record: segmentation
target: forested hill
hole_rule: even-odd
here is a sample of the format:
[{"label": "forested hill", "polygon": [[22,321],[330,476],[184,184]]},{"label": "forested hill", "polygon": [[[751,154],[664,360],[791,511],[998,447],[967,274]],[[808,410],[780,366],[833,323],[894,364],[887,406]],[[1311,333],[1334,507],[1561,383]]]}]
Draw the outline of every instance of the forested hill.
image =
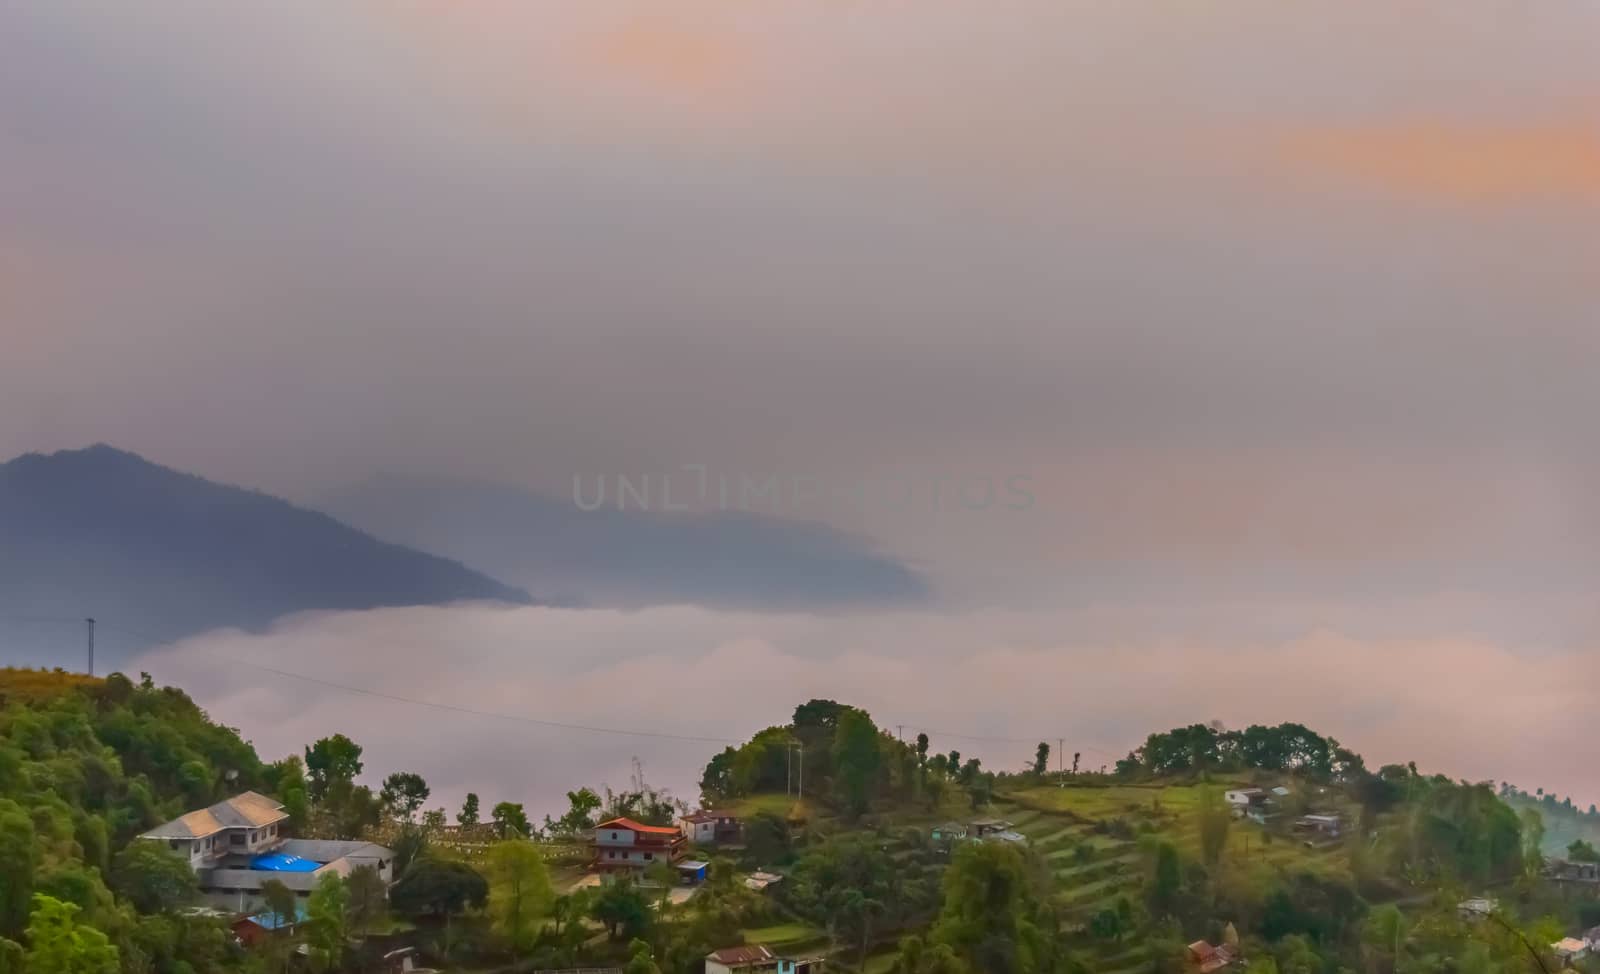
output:
[{"label": "forested hill", "polygon": [[[75,922],[99,931],[122,964],[95,965],[92,950],[74,959],[80,966],[47,968],[51,971],[190,971],[214,969],[226,952],[222,927],[156,916],[167,890],[193,892],[187,863],[162,855],[160,846],[130,843],[136,835],[178,815],[247,788],[293,796],[295,785],[261,762],[253,748],[229,728],[214,724],[181,690],[136,685],[118,674],[102,681],[70,674],[0,669],[0,968],[25,945],[39,953],[39,934],[27,935],[31,919],[37,929],[60,903],[75,914]],[[80,930],[92,945],[103,942]]]},{"label": "forested hill", "polygon": [[[668,861],[591,890],[589,838],[597,824],[619,816],[668,827],[691,805],[637,780],[624,794],[573,782],[568,812],[535,827],[520,804],[468,795],[459,812],[426,806],[431,792],[421,774],[383,768],[381,791],[363,784],[362,746],[338,733],[314,742],[299,756],[266,764],[236,732],[214,722],[179,690],[112,677],[0,669],[0,972],[11,974],[183,974],[295,970],[302,949],[314,974],[366,971],[395,946],[415,946],[426,967],[474,972],[612,967],[634,974],[701,974],[709,951],[758,944],[790,956],[824,955],[838,974],[1196,974],[1188,946],[1204,939],[1259,974],[1531,974],[1559,963],[1547,945],[1600,923],[1595,892],[1563,886],[1541,869],[1537,813],[1516,814],[1488,785],[1465,783],[1397,764],[1370,771],[1359,755],[1296,723],[1231,731],[1199,725],[1153,735],[1112,772],[1080,770],[1076,757],[1053,764],[1048,744],[1019,749],[1013,770],[994,770],[923,734],[901,741],[856,706],[814,699],[746,743],[710,756],[700,803],[735,814],[742,825],[737,843],[686,849],[685,858],[706,862],[704,881],[689,889]],[[277,916],[307,915],[297,929],[251,948],[231,942],[233,916],[197,911],[198,883],[187,862],[135,836],[158,823],[248,789],[282,801],[291,836],[380,841],[394,850],[392,888],[360,870],[323,876],[308,899],[266,904]],[[1497,922],[1485,922],[1460,906],[1468,898],[1491,904]],[[1255,795],[1249,812],[1231,807],[1242,794]]]},{"label": "forested hill", "polygon": [[[1298,723],[1230,729],[1199,724],[1154,734],[1111,770],[1080,770],[1079,754],[1053,756],[1049,742],[1016,750],[1015,761],[994,769],[925,734],[904,741],[876,726],[866,712],[831,701],[811,701],[796,709],[793,718],[713,757],[701,781],[708,801],[752,813],[751,840],[790,874],[777,896],[816,930],[831,931],[883,970],[912,974],[1074,972],[1178,974],[1197,970],[1186,945],[1203,940],[1247,958],[1251,972],[1314,974],[1361,970],[1379,974],[1451,970],[1501,974],[1534,972],[1525,936],[1543,963],[1556,964],[1545,945],[1600,922],[1600,904],[1571,895],[1543,878],[1537,816],[1516,813],[1488,783],[1463,782],[1398,763],[1371,770],[1353,750]],[[1468,896],[1492,898],[1500,924],[1476,923],[1457,908]],[[804,744],[805,802],[787,797],[794,745]],[[973,842],[979,829],[1000,830]]]},{"label": "forested hill", "polygon": [[306,610],[435,604],[464,600],[530,601],[528,594],[446,559],[372,538],[327,516],[257,492],[219,484],[153,464],[136,455],[104,446],[19,458],[0,466],[0,653],[7,662],[58,665],[80,659],[78,631],[41,624],[90,616],[116,621],[119,630],[104,632],[104,658],[111,663],[136,647],[128,631],[148,632],[164,640],[220,626],[258,628],[285,614]]}]

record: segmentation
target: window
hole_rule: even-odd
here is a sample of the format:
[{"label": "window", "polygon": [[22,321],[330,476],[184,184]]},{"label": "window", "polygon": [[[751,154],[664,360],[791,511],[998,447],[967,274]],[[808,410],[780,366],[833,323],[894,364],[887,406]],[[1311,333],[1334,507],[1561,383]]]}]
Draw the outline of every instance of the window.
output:
[{"label": "window", "polygon": [[618,839],[619,836],[617,832],[613,831],[610,835],[610,838],[614,840]]},{"label": "window", "polygon": [[653,853],[645,852],[642,857],[646,860],[653,860]]},{"label": "window", "polygon": [[174,851],[178,850],[180,844],[178,840],[169,840],[169,848]]}]

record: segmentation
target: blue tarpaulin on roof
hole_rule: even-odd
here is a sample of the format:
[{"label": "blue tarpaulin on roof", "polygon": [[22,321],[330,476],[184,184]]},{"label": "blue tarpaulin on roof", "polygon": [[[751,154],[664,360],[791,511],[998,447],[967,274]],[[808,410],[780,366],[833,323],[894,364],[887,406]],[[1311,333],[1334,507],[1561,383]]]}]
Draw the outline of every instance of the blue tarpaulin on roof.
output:
[{"label": "blue tarpaulin on roof", "polygon": [[313,872],[320,868],[322,864],[298,857],[281,853],[270,853],[257,856],[251,862],[251,869],[265,871],[292,872]]}]

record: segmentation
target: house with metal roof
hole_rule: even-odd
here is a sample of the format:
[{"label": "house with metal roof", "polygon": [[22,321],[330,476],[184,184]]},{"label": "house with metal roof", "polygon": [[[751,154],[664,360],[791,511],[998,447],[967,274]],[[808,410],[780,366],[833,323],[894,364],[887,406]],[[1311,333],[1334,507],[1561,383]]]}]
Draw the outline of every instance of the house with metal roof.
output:
[{"label": "house with metal roof", "polygon": [[262,904],[261,887],[269,880],[277,880],[300,896],[307,896],[327,873],[345,876],[366,865],[372,868],[385,883],[392,882],[393,851],[370,842],[289,838],[285,832],[288,816],[279,802],[254,792],[246,792],[204,809],[191,812],[141,835],[142,840],[165,843],[173,852],[184,857],[194,870],[202,893],[210,904],[244,914]]},{"label": "house with metal roof", "polygon": [[626,818],[616,818],[596,826],[591,842],[593,857],[591,866],[598,871],[609,872],[632,870],[641,871],[659,862],[673,864],[684,857],[687,841],[680,828],[651,826]]},{"label": "house with metal roof", "polygon": [[699,845],[736,844],[741,839],[741,825],[739,819],[732,812],[723,810],[699,810],[680,817],[680,827],[688,842]]},{"label": "house with metal roof", "polygon": [[281,830],[289,817],[282,804],[251,790],[203,809],[190,812],[143,834],[141,839],[165,842],[171,850],[182,855],[197,872],[214,865],[230,855],[255,855],[279,845],[286,837]]},{"label": "house with metal roof", "polygon": [[823,969],[823,959],[819,957],[791,958],[779,955],[764,945],[744,945],[722,949],[708,954],[705,960],[705,974],[819,974]]}]

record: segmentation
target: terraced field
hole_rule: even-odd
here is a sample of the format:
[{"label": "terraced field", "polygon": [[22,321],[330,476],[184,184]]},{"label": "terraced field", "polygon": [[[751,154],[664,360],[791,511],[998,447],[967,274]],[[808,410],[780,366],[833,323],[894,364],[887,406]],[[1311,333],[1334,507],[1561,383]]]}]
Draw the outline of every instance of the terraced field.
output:
[{"label": "terraced field", "polygon": [[[1128,786],[1105,788],[1038,788],[997,799],[995,814],[1012,822],[1049,864],[1059,884],[1069,923],[1086,925],[1097,912],[1114,908],[1122,896],[1137,904],[1141,901],[1146,865],[1138,838],[1149,833],[1174,844],[1188,859],[1200,857],[1197,815],[1201,789],[1191,786],[1142,787]],[[1266,829],[1250,823],[1235,821],[1223,857],[1229,867],[1269,870],[1348,868],[1348,859],[1344,849],[1318,850],[1286,837],[1268,838]],[[1139,974],[1149,968],[1148,954],[1136,936],[1119,943],[1083,938],[1083,957],[1098,974]]]}]

